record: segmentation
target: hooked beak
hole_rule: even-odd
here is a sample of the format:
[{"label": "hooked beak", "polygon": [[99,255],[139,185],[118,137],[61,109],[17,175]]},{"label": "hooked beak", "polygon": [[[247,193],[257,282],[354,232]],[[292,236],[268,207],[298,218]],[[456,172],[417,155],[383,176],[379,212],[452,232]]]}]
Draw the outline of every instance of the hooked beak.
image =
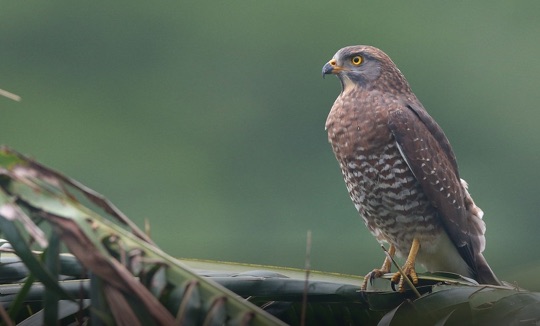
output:
[{"label": "hooked beak", "polygon": [[323,66],[322,70],[322,74],[323,78],[328,74],[337,74],[345,69],[337,64],[337,60],[333,59],[331,60]]}]

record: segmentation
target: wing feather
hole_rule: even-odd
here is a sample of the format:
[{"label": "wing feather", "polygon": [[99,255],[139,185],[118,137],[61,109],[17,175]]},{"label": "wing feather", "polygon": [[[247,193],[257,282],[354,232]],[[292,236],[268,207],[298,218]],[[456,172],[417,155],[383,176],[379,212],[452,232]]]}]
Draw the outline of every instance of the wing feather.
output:
[{"label": "wing feather", "polygon": [[470,212],[472,200],[463,186],[459,176],[456,159],[449,142],[439,125],[433,120],[419,103],[402,105],[400,108],[389,113],[388,125],[396,141],[401,154],[432,204],[437,210],[442,223],[450,238],[465,261],[476,275],[477,270],[476,257],[483,250],[485,241],[484,233],[485,229],[484,223],[478,215]]}]

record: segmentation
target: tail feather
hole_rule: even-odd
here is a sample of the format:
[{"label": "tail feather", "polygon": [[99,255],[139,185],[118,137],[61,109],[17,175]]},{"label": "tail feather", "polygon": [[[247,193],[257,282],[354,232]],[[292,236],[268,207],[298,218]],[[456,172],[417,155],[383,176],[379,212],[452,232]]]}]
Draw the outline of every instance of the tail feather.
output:
[{"label": "tail feather", "polygon": [[476,257],[476,280],[481,284],[502,285],[488,264],[486,260],[480,252]]}]

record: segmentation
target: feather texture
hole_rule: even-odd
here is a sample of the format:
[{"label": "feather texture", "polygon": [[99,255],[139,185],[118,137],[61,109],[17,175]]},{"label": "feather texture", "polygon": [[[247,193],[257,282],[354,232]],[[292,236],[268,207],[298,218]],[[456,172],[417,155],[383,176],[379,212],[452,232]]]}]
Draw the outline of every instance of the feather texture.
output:
[{"label": "feather texture", "polygon": [[[327,119],[326,126],[330,143],[341,168],[350,197],[368,228],[379,241],[384,241],[394,245],[398,254],[407,255],[414,238],[420,240],[420,249],[416,260],[430,270],[441,270],[458,273],[473,278],[482,283],[500,284],[482,254],[485,247],[485,225],[482,219],[483,213],[474,203],[468,192],[466,183],[459,176],[457,161],[450,144],[442,129],[427,112],[414,94],[405,78],[389,57],[380,50],[369,46],[353,46],[340,49],[331,61],[323,67],[323,73],[336,74],[340,79],[343,89],[334,104]],[[355,56],[362,56],[362,63],[357,65],[350,59]]]}]

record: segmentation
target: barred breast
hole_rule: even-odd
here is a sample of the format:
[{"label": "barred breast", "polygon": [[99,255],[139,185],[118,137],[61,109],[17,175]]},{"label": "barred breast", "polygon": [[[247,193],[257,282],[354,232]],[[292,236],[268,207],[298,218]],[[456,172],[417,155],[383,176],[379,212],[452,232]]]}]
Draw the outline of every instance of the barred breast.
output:
[{"label": "barred breast", "polygon": [[[441,227],[435,211],[402,156],[386,122],[388,112],[387,108],[393,103],[387,103],[381,98],[372,100],[371,103],[380,103],[385,106],[384,110],[374,107],[369,110],[346,110],[351,107],[362,108],[361,102],[343,106],[345,99],[352,96],[339,96],[326,122],[329,139],[341,169],[349,195],[368,228],[379,241],[385,241],[396,246],[398,254],[406,255],[415,237],[430,243],[440,235]],[[377,96],[376,93],[369,96]]]}]

